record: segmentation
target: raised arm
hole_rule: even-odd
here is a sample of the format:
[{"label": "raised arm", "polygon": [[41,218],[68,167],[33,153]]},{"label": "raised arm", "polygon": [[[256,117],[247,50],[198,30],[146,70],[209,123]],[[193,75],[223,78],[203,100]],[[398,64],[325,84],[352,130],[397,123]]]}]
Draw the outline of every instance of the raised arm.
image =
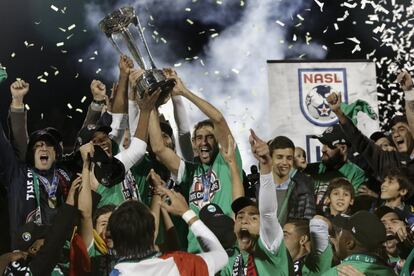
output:
[{"label": "raised arm", "polygon": [[384,164],[399,164],[399,161],[397,157],[395,152],[386,152],[381,150],[374,142],[364,135],[361,132],[353,123],[342,111],[340,108],[341,101],[341,94],[333,93],[326,98],[331,109],[336,115],[338,119],[344,134],[347,141],[351,143],[353,149],[362,155],[373,170],[375,175],[382,177],[385,170]]},{"label": "raised arm", "polygon": [[81,176],[77,178],[74,182],[79,182],[81,188],[78,197],[78,207],[81,214],[81,218],[79,230],[80,235],[82,238],[87,248],[93,240],[93,232],[92,209],[92,195],[90,181],[90,158],[93,157],[94,151],[94,145],[90,142],[80,147],[80,151],[81,155],[83,161],[82,172]]},{"label": "raised arm", "polygon": [[[180,146],[182,157],[187,161],[192,162],[194,158],[194,154],[192,146],[191,137],[190,125],[187,112],[184,103],[182,96],[172,96],[171,98],[173,106],[174,118],[176,124],[178,129],[178,141]],[[170,68],[168,68],[163,70],[167,77],[173,77],[177,74]]]},{"label": "raised arm", "polygon": [[154,153],[167,168],[171,171],[173,175],[177,175],[181,160],[179,156],[171,149],[164,145],[161,132],[158,115],[157,111],[155,109],[151,111],[149,127],[150,142],[151,148]]},{"label": "raised arm", "polygon": [[251,129],[251,133],[249,140],[253,154],[260,164],[260,186],[259,197],[260,229],[260,238],[267,249],[276,253],[283,239],[283,230],[277,218],[277,198],[272,173],[272,161],[267,143],[261,139]]},{"label": "raised arm", "polygon": [[398,75],[397,80],[404,92],[406,116],[411,134],[414,136],[414,86],[412,78],[410,74],[404,69],[403,69],[401,73]]},{"label": "raised arm", "polygon": [[141,159],[144,155],[146,151],[147,144],[148,138],[148,129],[149,119],[151,111],[154,107],[157,100],[160,94],[160,90],[158,90],[149,96],[146,92],[144,97],[137,102],[139,106],[141,111],[138,122],[134,137],[131,138],[131,143],[128,149],[117,154],[116,157],[118,159],[124,164],[126,172],[128,170]]},{"label": "raised arm", "polygon": [[90,124],[96,124],[100,117],[103,109],[105,105],[107,96],[106,95],[106,86],[101,81],[97,80],[92,80],[91,85],[90,83],[90,88],[93,99],[89,107],[85,118],[83,123],[82,128]]},{"label": "raised arm", "polygon": [[168,211],[170,214],[181,216],[189,226],[190,229],[203,245],[204,253],[198,254],[204,261],[208,267],[209,275],[214,275],[224,267],[227,263],[228,257],[226,252],[215,235],[211,231],[197,216],[194,211],[190,210],[184,197],[180,193],[166,189],[165,187],[160,187],[159,192],[164,198],[168,196],[170,200],[170,205],[163,200],[161,207]]},{"label": "raised arm", "polygon": [[218,142],[222,147],[227,148],[227,136],[232,134],[225,119],[222,113],[210,103],[194,94],[185,86],[180,78],[175,74],[171,74],[172,78],[174,79],[176,83],[173,89],[172,93],[172,97],[181,95],[186,98],[199,108],[209,119],[211,119],[214,125],[214,130],[215,136]]},{"label": "raised arm", "polygon": [[27,113],[24,106],[24,96],[28,93],[30,85],[23,80],[17,80],[11,84],[10,89],[12,100],[10,107],[10,112],[9,112],[12,135],[11,141],[15,149],[19,160],[23,161],[25,160],[28,140],[27,123]]},{"label": "raised arm", "polygon": [[228,148],[226,149],[222,148],[220,149],[224,158],[228,165],[230,169],[231,178],[232,182],[232,202],[238,198],[244,196],[245,194],[244,188],[242,180],[240,173],[240,170],[236,160],[236,146],[233,137],[230,135],[228,135]]}]

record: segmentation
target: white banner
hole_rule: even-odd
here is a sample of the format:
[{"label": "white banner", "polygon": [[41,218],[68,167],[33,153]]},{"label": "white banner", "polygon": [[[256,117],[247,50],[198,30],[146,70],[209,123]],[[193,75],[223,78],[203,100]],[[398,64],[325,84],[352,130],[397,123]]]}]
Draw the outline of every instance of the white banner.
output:
[{"label": "white banner", "polygon": [[[350,103],[360,99],[369,103],[374,111],[378,114],[375,65],[372,61],[320,61],[316,62],[304,61],[268,61],[269,106],[270,132],[272,138],[281,135],[289,137],[296,145],[305,149],[309,163],[320,160],[320,152],[321,146],[318,140],[310,139],[310,135],[321,134],[329,126],[337,123],[336,117],[327,104],[326,97],[333,91],[342,93],[343,102]],[[371,120],[364,114],[360,113],[358,117],[358,126],[364,134],[368,135],[379,129],[378,121]]]}]

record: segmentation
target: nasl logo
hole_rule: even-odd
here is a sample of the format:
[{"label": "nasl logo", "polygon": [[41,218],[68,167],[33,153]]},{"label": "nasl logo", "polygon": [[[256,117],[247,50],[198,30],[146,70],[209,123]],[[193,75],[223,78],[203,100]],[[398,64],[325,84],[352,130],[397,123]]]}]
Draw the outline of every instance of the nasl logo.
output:
[{"label": "nasl logo", "polygon": [[326,99],[329,94],[333,92],[342,92],[343,102],[348,103],[348,98],[347,87],[346,72],[346,68],[315,68],[313,69],[298,69],[299,95],[300,107],[303,114],[308,121],[317,126],[329,126],[337,122],[337,119],[334,113],[330,109]]}]

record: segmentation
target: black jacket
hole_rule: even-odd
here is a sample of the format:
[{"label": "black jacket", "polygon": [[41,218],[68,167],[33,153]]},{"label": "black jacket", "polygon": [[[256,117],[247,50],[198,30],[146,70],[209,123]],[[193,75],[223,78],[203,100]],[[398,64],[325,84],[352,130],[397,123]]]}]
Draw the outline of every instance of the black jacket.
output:
[{"label": "black jacket", "polygon": [[353,149],[364,157],[373,171],[375,177],[383,180],[388,170],[392,168],[399,168],[404,167],[408,168],[409,177],[412,183],[414,183],[414,160],[411,160],[409,153],[401,153],[396,151],[388,152],[384,151],[371,140],[362,134],[349,118],[347,118],[347,122],[341,125],[342,128],[347,140],[351,143]]}]

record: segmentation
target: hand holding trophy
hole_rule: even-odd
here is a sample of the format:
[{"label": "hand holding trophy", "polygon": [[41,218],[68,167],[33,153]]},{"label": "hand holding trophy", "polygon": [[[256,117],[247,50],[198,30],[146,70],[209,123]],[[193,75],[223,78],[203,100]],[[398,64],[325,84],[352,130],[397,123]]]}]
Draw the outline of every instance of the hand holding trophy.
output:
[{"label": "hand holding trophy", "polygon": [[[150,94],[154,93],[159,87],[161,90],[161,94],[157,101],[157,106],[158,106],[166,102],[169,98],[170,92],[175,83],[173,79],[168,79],[162,71],[156,67],[154,61],[147,45],[139,19],[135,12],[134,8],[130,6],[125,6],[113,12],[100,21],[99,25],[114,47],[120,54],[124,54],[121,49],[127,49],[140,68],[144,70],[144,73],[138,78],[133,86],[138,97],[141,99],[146,91]],[[138,33],[139,41],[134,38],[134,33]]]}]

